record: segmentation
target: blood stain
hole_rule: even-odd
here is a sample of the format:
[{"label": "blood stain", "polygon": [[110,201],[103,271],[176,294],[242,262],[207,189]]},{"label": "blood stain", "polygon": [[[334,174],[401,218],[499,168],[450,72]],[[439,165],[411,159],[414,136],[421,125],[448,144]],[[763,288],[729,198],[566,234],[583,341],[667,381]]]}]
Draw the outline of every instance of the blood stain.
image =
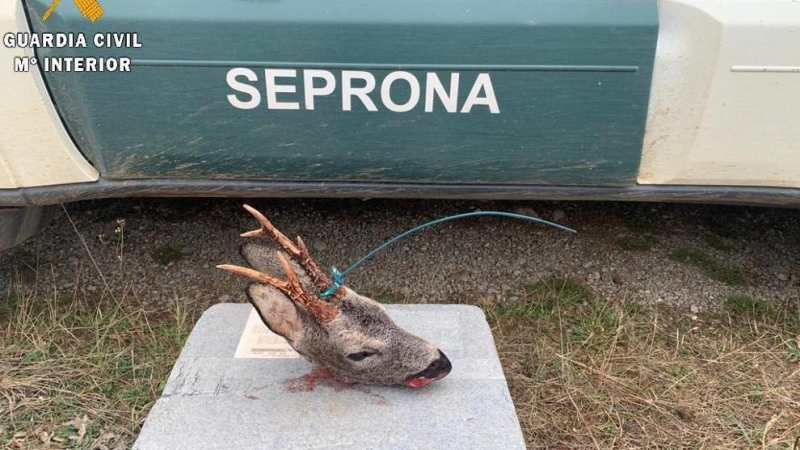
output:
[{"label": "blood stain", "polygon": [[384,406],[389,404],[388,400],[383,396],[378,394],[373,394],[368,387],[353,383],[349,383],[338,380],[329,368],[316,367],[310,372],[300,377],[288,379],[283,382],[285,390],[292,393],[307,392],[312,392],[319,386],[330,388],[337,392],[348,390],[353,390],[364,393],[374,398],[377,405]]},{"label": "blood stain", "polygon": [[339,390],[345,389],[347,387],[339,387],[339,385],[347,386],[345,384],[335,379],[334,375],[329,369],[317,367],[307,374],[297,378],[294,378],[284,381],[284,386],[287,391],[292,393],[303,392],[310,392],[315,390],[318,385],[324,385]]}]

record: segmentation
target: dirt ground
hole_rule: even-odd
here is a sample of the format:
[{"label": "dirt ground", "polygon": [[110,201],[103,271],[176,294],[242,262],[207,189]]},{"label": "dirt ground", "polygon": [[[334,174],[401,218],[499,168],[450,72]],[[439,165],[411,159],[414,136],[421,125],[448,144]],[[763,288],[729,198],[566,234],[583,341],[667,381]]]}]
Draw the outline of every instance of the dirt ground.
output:
[{"label": "dirt ground", "polygon": [[[256,200],[251,202],[288,235],[302,235],[320,266],[344,268],[390,238],[416,225],[448,215],[478,210],[494,210],[533,214],[577,229],[574,235],[539,224],[504,218],[476,218],[442,224],[402,240],[363,264],[348,277],[347,283],[359,291],[390,296],[396,300],[429,303],[491,303],[522,298],[525,286],[551,276],[580,280],[603,297],[622,298],[647,304],[665,303],[682,311],[718,309],[729,294],[751,295],[773,303],[800,301],[800,210],[656,204],[398,201],[386,200]],[[51,228],[22,246],[0,256],[0,290],[6,290],[18,275],[28,282],[34,269],[48,267],[36,280],[62,292],[101,293],[108,289],[118,294],[128,292],[148,304],[159,305],[177,299],[200,304],[243,299],[239,280],[215,268],[216,264],[241,262],[237,249],[243,241],[239,234],[258,226],[237,200],[133,200],[72,203]]]},{"label": "dirt ground", "polygon": [[[529,448],[792,448],[800,433],[800,315],[800,210],[692,205],[540,202],[346,200],[248,200],[288,235],[302,235],[321,266],[344,268],[389,238],[426,221],[461,212],[498,210],[537,216],[577,229],[574,235],[538,224],[502,218],[478,218],[439,225],[399,242],[359,267],[346,279],[349,286],[384,302],[425,303],[471,303],[483,307],[491,324]],[[69,204],[51,227],[20,247],[0,255],[0,425],[0,448],[126,448],[133,439],[197,315],[213,303],[244,301],[241,280],[215,269],[216,264],[239,262],[240,233],[258,227],[237,200],[168,200],[132,199]]]}]

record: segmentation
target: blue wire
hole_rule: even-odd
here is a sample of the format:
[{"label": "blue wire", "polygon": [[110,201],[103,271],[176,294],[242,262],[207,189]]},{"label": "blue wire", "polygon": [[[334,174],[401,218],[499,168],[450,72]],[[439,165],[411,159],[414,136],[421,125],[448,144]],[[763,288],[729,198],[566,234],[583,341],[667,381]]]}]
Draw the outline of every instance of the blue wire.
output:
[{"label": "blue wire", "polygon": [[413,228],[398,235],[371,251],[342,272],[335,267],[332,267],[331,274],[333,281],[332,285],[327,289],[319,294],[323,298],[328,297],[335,293],[344,283],[344,277],[368,259],[380,252],[390,245],[405,237],[423,229],[445,222],[469,217],[480,216],[494,216],[514,218],[536,222],[551,226],[561,230],[577,234],[576,230],[551,222],[538,218],[519,214],[493,211],[477,211],[475,212],[465,213],[446,217],[428,222]]}]

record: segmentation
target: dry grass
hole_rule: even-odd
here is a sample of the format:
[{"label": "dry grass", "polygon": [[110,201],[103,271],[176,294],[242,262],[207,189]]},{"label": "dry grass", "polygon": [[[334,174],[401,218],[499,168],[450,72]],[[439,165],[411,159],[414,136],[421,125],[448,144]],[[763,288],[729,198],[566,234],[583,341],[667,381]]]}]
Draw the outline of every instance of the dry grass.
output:
[{"label": "dry grass", "polygon": [[[776,309],[752,297],[732,296],[727,300],[727,312],[693,318],[667,311],[599,301],[581,284],[567,280],[547,279],[529,287],[524,301],[487,309],[526,440],[530,449],[635,448],[716,448],[791,449],[800,435],[800,316],[796,309]],[[152,314],[123,301],[65,298],[20,287],[0,302],[0,448],[65,448],[108,449],[129,448],[154,400],[158,397],[172,365],[198,314],[178,305]]]},{"label": "dry grass", "polygon": [[[529,315],[509,314],[507,309],[497,308],[487,311],[528,445],[531,449],[546,448],[569,449],[586,448],[656,448],[793,449],[800,434],[800,313],[795,309],[776,310],[752,298],[730,297],[727,312],[693,318],[663,309],[644,309],[596,300],[553,302],[551,297],[561,295],[552,281],[550,293],[533,290],[527,301],[533,304],[546,300],[558,309],[552,315],[533,313]],[[566,293],[573,298],[574,287]]]},{"label": "dry grass", "polygon": [[194,316],[178,304],[158,313],[148,313],[125,299],[95,301],[82,298],[61,298],[50,292],[39,292],[19,286],[0,300],[0,448],[60,448],[115,449],[129,448],[152,403],[160,394],[172,365],[194,321]]},{"label": "dry grass", "polygon": [[[796,308],[776,308],[751,297],[731,295],[723,312],[692,317],[663,309],[652,309],[599,300],[584,286],[571,280],[546,279],[528,287],[524,300],[486,308],[528,445],[530,449],[637,448],[793,449],[800,434],[800,315]],[[153,401],[158,397],[182,345],[199,312],[176,304],[160,312],[143,311],[133,299],[62,297],[26,286],[38,286],[33,282],[19,285],[0,300],[0,448],[33,448],[118,449],[130,447]],[[398,301],[389,295],[384,301]]]}]

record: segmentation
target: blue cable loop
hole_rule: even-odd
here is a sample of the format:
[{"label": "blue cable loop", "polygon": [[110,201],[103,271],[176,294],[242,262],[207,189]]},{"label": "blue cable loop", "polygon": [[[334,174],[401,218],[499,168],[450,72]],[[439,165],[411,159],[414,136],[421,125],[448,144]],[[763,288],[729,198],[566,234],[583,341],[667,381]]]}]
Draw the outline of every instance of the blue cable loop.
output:
[{"label": "blue cable loop", "polygon": [[319,294],[323,299],[332,295],[343,285],[344,281],[344,276],[335,266],[331,268],[331,274],[333,281],[330,287],[320,293]]},{"label": "blue cable loop", "polygon": [[405,237],[423,229],[442,223],[463,218],[478,216],[493,216],[515,218],[544,224],[565,231],[577,234],[576,230],[551,222],[535,217],[512,213],[493,211],[476,211],[446,217],[428,222],[406,231],[398,235],[371,251],[342,272],[335,267],[331,267],[331,276],[333,281],[330,287],[319,293],[320,297],[325,298],[334,294],[344,283],[344,277],[350,272],[359,266],[365,261],[395,242]]}]

